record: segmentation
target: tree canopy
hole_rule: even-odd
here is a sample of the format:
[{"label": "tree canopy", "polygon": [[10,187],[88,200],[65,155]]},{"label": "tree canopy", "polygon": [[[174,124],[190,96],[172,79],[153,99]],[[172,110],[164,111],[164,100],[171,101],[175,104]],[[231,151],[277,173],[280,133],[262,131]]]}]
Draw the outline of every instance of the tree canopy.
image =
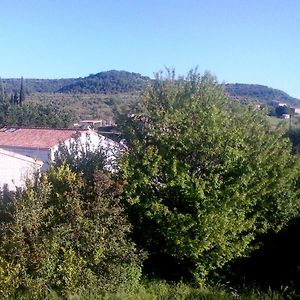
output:
[{"label": "tree canopy", "polygon": [[134,240],[149,252],[149,258],[146,264],[150,271],[156,271],[155,266],[159,261],[161,273],[164,265],[168,275],[180,276],[191,276],[198,281],[204,280],[230,261],[246,255],[257,246],[257,236],[272,231],[279,231],[299,211],[298,190],[299,163],[291,153],[291,146],[281,131],[273,131],[262,114],[249,108],[230,101],[223,89],[210,74],[200,75],[195,71],[191,71],[186,78],[176,78],[174,72],[170,71],[165,79],[160,73],[152,86],[145,92],[140,109],[133,116],[119,115],[119,121],[128,144],[128,150],[123,158],[122,175],[127,182],[123,199],[127,212],[132,223]]}]

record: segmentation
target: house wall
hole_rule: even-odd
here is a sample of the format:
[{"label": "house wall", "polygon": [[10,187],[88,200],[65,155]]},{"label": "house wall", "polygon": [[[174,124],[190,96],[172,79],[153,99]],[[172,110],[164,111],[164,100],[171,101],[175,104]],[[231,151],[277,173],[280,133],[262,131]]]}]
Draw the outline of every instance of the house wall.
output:
[{"label": "house wall", "polygon": [[22,155],[30,157],[36,160],[42,161],[44,163],[41,170],[42,171],[46,170],[49,166],[49,164],[51,160],[51,151],[46,149],[35,149],[16,147],[4,147],[2,146],[3,149]]},{"label": "house wall", "polygon": [[4,184],[7,184],[10,190],[14,190],[18,187],[25,187],[25,182],[27,178],[31,178],[34,172],[38,170],[40,166],[39,163],[35,163],[34,161],[26,160],[0,152],[0,166],[1,164],[0,173],[0,187],[2,188]]}]

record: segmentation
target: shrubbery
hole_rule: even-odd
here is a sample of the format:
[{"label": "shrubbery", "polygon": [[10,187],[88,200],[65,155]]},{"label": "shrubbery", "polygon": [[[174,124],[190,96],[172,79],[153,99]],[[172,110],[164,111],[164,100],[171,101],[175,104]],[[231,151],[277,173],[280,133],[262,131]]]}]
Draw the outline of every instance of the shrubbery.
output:
[{"label": "shrubbery", "polygon": [[95,171],[92,184],[87,185],[83,177],[72,172],[68,166],[64,164],[59,167],[54,167],[41,179],[32,184],[28,183],[27,189],[16,194],[13,202],[2,205],[2,214],[0,228],[0,292],[2,296],[13,295],[19,292],[29,292],[39,298],[53,290],[63,294],[79,292],[92,287],[96,290],[112,290],[137,283],[141,274],[140,259],[133,243],[128,240],[130,226],[123,214],[118,198],[122,190],[122,183],[114,181],[109,173],[99,170]]}]

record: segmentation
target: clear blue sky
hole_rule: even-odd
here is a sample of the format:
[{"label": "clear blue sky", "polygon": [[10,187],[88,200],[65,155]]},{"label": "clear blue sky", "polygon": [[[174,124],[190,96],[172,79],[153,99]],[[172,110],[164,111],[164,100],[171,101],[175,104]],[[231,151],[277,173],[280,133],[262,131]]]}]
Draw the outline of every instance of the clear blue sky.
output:
[{"label": "clear blue sky", "polygon": [[284,90],[292,96],[300,98],[300,0],[110,0],[0,0],[0,77],[5,78],[24,76],[26,78],[60,78],[86,76],[92,73],[113,69],[136,72],[153,77],[153,73],[167,66],[174,66],[179,74],[184,74],[191,68],[198,66],[201,73],[208,69],[222,82],[257,83]]}]

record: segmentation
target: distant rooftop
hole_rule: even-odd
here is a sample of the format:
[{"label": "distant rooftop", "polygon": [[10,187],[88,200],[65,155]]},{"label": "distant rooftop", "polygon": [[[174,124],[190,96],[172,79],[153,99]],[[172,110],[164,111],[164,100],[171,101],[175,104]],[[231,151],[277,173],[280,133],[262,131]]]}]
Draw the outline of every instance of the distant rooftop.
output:
[{"label": "distant rooftop", "polygon": [[0,129],[0,147],[13,147],[41,149],[49,149],[58,144],[67,140],[72,137],[76,136],[80,132],[86,132],[89,130],[79,129],[63,129],[41,128],[20,128],[8,127],[4,127]]}]

